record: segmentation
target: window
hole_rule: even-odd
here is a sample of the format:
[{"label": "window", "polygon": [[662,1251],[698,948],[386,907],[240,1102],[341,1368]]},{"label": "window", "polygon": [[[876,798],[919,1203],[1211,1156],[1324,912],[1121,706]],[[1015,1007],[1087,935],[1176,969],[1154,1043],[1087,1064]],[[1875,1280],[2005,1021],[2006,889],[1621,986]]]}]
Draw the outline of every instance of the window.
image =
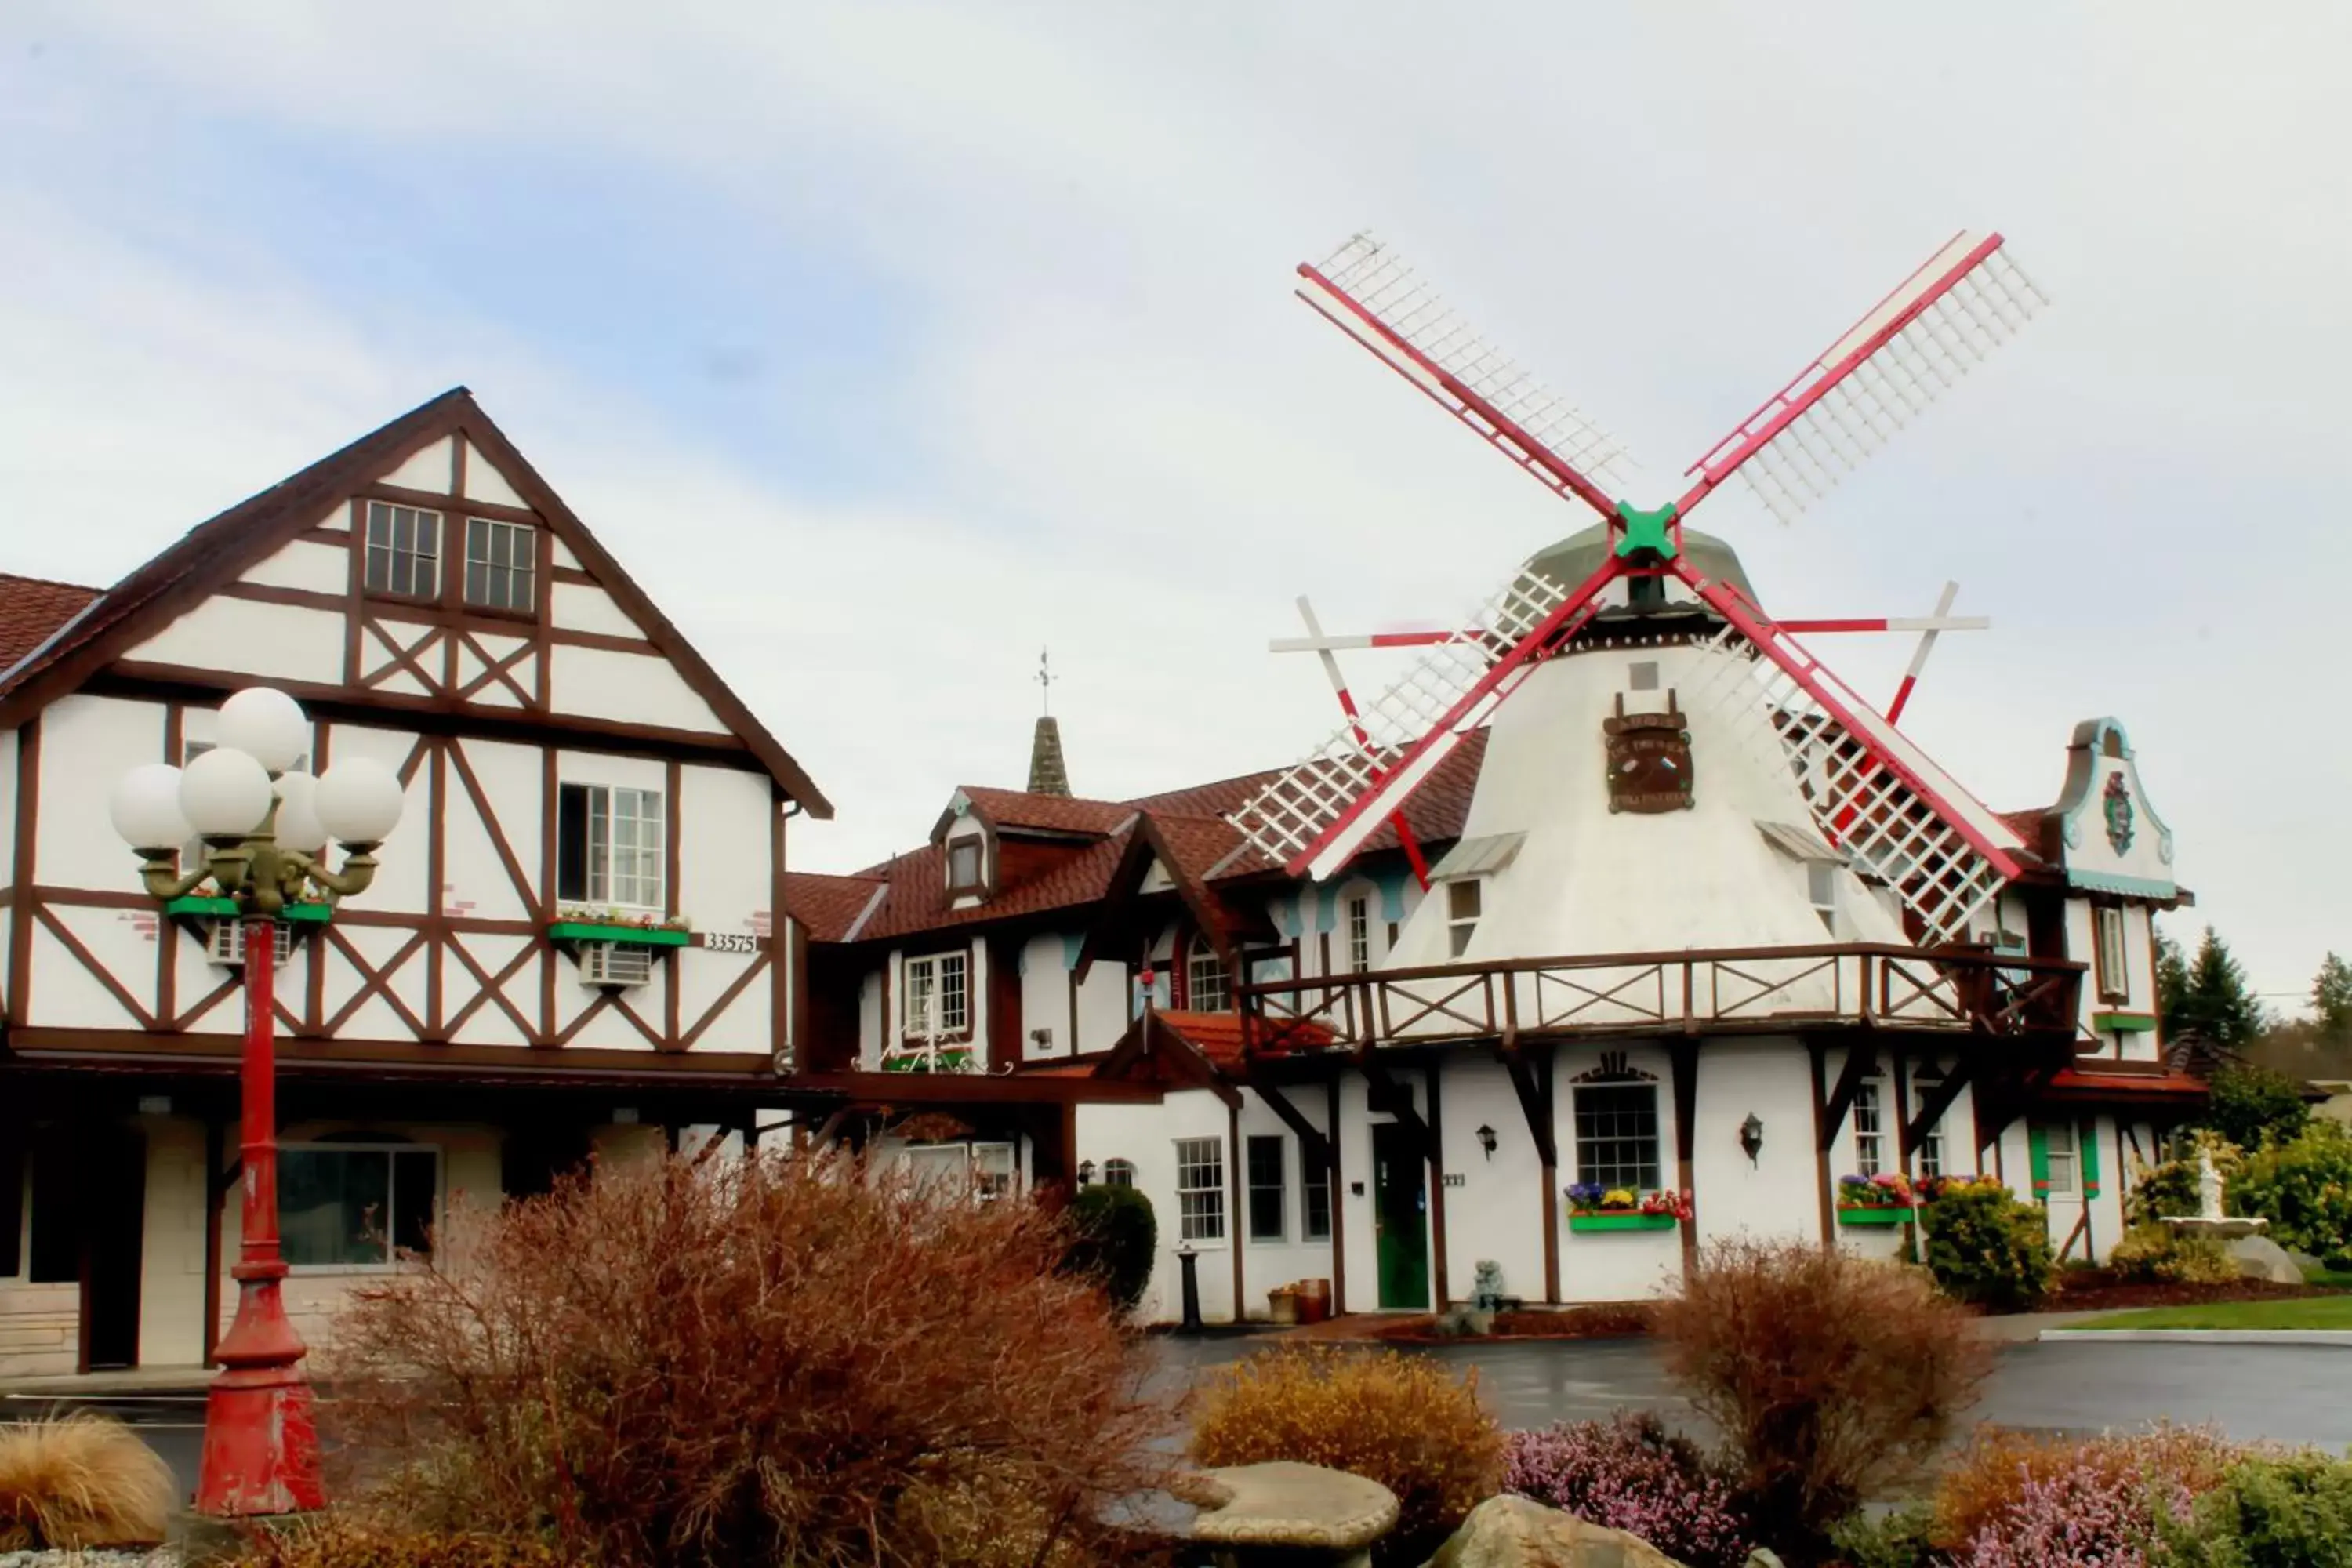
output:
[{"label": "window", "polygon": [[1223,1012],[1230,1010],[1232,1004],[1229,970],[1222,957],[1205,940],[1195,938],[1189,953],[1186,974],[1188,1009],[1200,1012]]},{"label": "window", "polygon": [[921,1038],[962,1035],[969,1030],[969,952],[954,952],[906,960],[905,966],[903,1034],[909,1038]]},{"label": "window", "polygon": [[1809,899],[1826,931],[1834,936],[1837,929],[1838,894],[1837,867],[1812,860],[1806,865]]},{"label": "window", "polygon": [[526,613],[535,611],[536,531],[528,524],[476,518],[467,521],[466,603],[470,605]]},{"label": "window", "polygon": [[983,847],[981,837],[974,836],[952,841],[947,846],[947,869],[948,889],[950,893],[979,892],[983,887],[982,867]]},{"label": "window", "polygon": [[982,1201],[991,1201],[1009,1195],[1013,1190],[1015,1170],[1014,1149],[1010,1143],[975,1143],[971,1149],[974,1188]]},{"label": "window", "polygon": [[1121,1158],[1113,1158],[1107,1162],[1103,1169],[1103,1184],[1111,1187],[1131,1188],[1135,1186],[1137,1171],[1133,1162]]},{"label": "window", "polygon": [[1181,1139],[1175,1142],[1181,1239],[1184,1241],[1222,1241],[1225,1235],[1223,1152],[1223,1141],[1216,1138]]},{"label": "window", "polygon": [[1349,900],[1346,906],[1348,956],[1349,969],[1354,973],[1364,973],[1370,968],[1370,928],[1368,899],[1359,896]]},{"label": "window", "polygon": [[933,1196],[961,1197],[969,1189],[972,1178],[971,1151],[964,1143],[915,1145],[905,1150],[904,1160],[914,1186]]},{"label": "window", "polygon": [[1636,1192],[1657,1190],[1660,1181],[1656,1088],[1653,1083],[1580,1085],[1574,1089],[1577,1180]]},{"label": "window", "polygon": [[1306,1173],[1303,1187],[1303,1238],[1309,1241],[1328,1240],[1331,1236],[1331,1187],[1329,1173],[1328,1169],[1320,1172],[1310,1170]]},{"label": "window", "polygon": [[280,1229],[286,1260],[295,1268],[389,1268],[402,1253],[428,1255],[439,1173],[439,1151],[415,1145],[290,1145],[281,1152],[279,1170]]},{"label": "window", "polygon": [[371,501],[367,516],[363,583],[367,592],[425,598],[436,597],[439,585],[441,514],[430,510]]},{"label": "window", "polygon": [[[1943,1175],[1943,1138],[1940,1120],[1925,1130],[1917,1152],[1920,1173],[1924,1178]],[[1914,1079],[1914,1090],[1922,1109],[1941,1082],[1941,1073],[1924,1068]]]},{"label": "window", "polygon": [[1246,1161],[1249,1237],[1252,1241],[1281,1241],[1286,1237],[1286,1181],[1285,1146],[1286,1140],[1280,1135],[1250,1135],[1246,1141]]},{"label": "window", "polygon": [[2101,1000],[2112,1002],[2126,1002],[2130,993],[2124,913],[2119,907],[2100,907],[2095,909],[2097,978]]},{"label": "window", "polygon": [[559,787],[557,899],[655,910],[665,907],[665,804],[661,792],[614,786],[565,784]]},{"label": "window", "polygon": [[1465,953],[1482,910],[1482,885],[1477,879],[1465,879],[1447,883],[1447,906],[1450,955],[1458,959]]},{"label": "window", "polygon": [[2071,1196],[2078,1192],[2076,1131],[2072,1123],[2052,1122],[2041,1126],[2045,1155],[2046,1194],[2051,1196]]},{"label": "window", "polygon": [[1858,1085],[1852,1109],[1856,1173],[1866,1176],[1878,1174],[1884,1168],[1884,1125],[1879,1084],[1874,1081],[1864,1081]]}]

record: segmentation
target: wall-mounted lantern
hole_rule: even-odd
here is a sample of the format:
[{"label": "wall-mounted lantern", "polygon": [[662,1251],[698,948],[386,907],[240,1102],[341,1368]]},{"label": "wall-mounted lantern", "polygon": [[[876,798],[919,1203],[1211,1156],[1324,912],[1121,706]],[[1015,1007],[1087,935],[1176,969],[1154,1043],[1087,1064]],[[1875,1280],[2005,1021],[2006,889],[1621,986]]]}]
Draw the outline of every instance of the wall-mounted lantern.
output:
[{"label": "wall-mounted lantern", "polygon": [[1497,1145],[1497,1134],[1491,1125],[1482,1124],[1475,1131],[1475,1136],[1487,1159],[1491,1161]]},{"label": "wall-mounted lantern", "polygon": [[1763,1142],[1764,1127],[1759,1118],[1751,1111],[1743,1121],[1739,1130],[1740,1147],[1751,1161],[1751,1166],[1757,1164]]}]

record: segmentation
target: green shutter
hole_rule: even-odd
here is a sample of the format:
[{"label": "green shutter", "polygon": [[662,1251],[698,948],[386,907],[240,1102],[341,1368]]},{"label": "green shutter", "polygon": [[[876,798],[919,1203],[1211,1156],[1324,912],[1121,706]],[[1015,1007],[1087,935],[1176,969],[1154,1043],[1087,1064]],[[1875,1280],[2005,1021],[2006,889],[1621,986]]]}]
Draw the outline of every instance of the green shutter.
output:
[{"label": "green shutter", "polygon": [[2049,1193],[2048,1152],[2044,1128],[2037,1123],[2029,1126],[2030,1159],[2032,1194],[2036,1199],[2045,1199]]},{"label": "green shutter", "polygon": [[2101,1193],[2101,1175],[2099,1161],[2099,1121],[2095,1117],[2083,1124],[2078,1132],[2079,1164],[2083,1192],[2086,1198],[2097,1198]]}]

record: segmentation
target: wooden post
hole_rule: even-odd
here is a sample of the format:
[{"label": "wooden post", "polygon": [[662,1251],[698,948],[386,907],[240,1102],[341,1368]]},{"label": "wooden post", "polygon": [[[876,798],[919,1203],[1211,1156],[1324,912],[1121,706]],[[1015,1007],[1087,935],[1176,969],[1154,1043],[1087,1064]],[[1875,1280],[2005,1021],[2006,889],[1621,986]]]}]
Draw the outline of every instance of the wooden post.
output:
[{"label": "wooden post", "polygon": [[1676,1183],[1681,1191],[1691,1195],[1692,1215],[1680,1225],[1683,1264],[1685,1280],[1696,1274],[1697,1260],[1694,1160],[1697,1039],[1686,1037],[1669,1041],[1673,1085],[1676,1149]]},{"label": "wooden post", "polygon": [[1228,1176],[1230,1215],[1228,1239],[1231,1257],[1233,1318],[1237,1325],[1245,1321],[1245,1294],[1243,1232],[1244,1172],[1244,1155],[1239,1129],[1239,1104],[1237,1100],[1228,1105],[1229,1132],[1228,1142],[1229,1162]]},{"label": "wooden post", "polygon": [[1424,1069],[1428,1101],[1428,1130],[1430,1236],[1433,1257],[1433,1310],[1443,1313],[1450,1303],[1446,1246],[1444,1182],[1439,1059],[1432,1059]]},{"label": "wooden post", "polygon": [[1828,1151],[1831,1138],[1827,1119],[1828,1087],[1825,1066],[1825,1047],[1815,1037],[1807,1039],[1812,1090],[1814,1142],[1816,1145],[1817,1191],[1821,1243],[1826,1251],[1834,1246],[1834,1207]]},{"label": "wooden post", "polygon": [[1534,1064],[1543,1114],[1551,1126],[1551,1135],[1538,1146],[1541,1156],[1543,1247],[1545,1276],[1545,1299],[1548,1304],[1558,1304],[1561,1300],[1559,1200],[1559,1193],[1555,1088],[1556,1047],[1547,1045]]}]

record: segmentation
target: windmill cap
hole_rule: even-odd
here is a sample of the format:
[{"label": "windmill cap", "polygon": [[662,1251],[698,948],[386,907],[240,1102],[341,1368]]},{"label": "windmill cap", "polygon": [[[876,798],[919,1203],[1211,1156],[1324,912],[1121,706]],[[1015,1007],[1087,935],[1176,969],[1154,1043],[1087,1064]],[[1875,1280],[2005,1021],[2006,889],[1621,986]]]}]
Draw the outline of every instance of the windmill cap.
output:
[{"label": "windmill cap", "polygon": [[[1599,524],[1571,535],[1541,551],[1529,559],[1523,569],[1525,574],[1539,576],[1555,584],[1562,593],[1571,591],[1601,569],[1610,557],[1614,544],[1609,525]],[[1681,533],[1682,553],[1693,568],[1710,578],[1731,584],[1752,603],[1759,603],[1733,548],[1720,539],[1685,526]]]}]

